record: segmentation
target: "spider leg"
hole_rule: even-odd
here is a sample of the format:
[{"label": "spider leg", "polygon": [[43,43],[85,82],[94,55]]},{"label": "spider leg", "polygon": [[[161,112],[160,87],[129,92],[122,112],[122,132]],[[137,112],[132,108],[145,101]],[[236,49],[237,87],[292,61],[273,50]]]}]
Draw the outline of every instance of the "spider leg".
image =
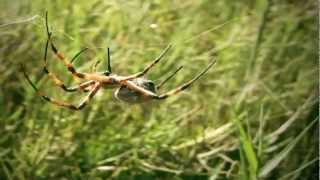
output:
[{"label": "spider leg", "polygon": [[46,67],[45,66],[44,71],[47,74],[48,78],[52,80],[55,85],[59,87],[63,90],[67,92],[74,92],[78,90],[82,90],[86,92],[85,88],[86,88],[93,85],[96,82],[93,80],[91,80],[80,84],[75,86],[69,87],[68,87],[59,79],[58,79],[56,75],[48,71]]},{"label": "spider leg", "polygon": [[51,79],[55,85],[59,87],[63,90],[67,92],[74,92],[80,90],[84,91],[85,92],[87,91],[86,88],[93,85],[96,82],[92,80],[88,81],[85,82],[75,86],[69,87],[68,87],[52,73],[48,71],[44,71],[47,73],[49,79]]},{"label": "spider leg", "polygon": [[[77,77],[81,79],[86,79],[86,74],[84,73],[78,72],[74,67],[70,61],[66,59],[64,55],[60,52],[59,52],[57,47],[56,47],[52,41],[51,35],[52,37],[52,32],[50,32],[48,24],[48,14],[47,11],[45,17],[46,25],[46,29],[48,38],[47,41],[45,52],[45,59],[44,57],[45,63],[45,68],[47,64],[47,53],[48,45],[50,42],[52,52],[54,53],[57,58],[63,62],[66,67],[67,67],[68,71],[70,71],[74,77]],[[83,52],[88,49],[84,48],[86,49],[84,49],[78,53],[76,55],[72,60],[73,61]]]},{"label": "spider leg", "polygon": [[207,67],[196,76],[192,79],[186,83],[166,93],[164,93],[160,95],[154,96],[153,99],[164,99],[168,97],[176,94],[188,88],[189,87],[202,76],[216,63],[216,60],[213,60]]},{"label": "spider leg", "polygon": [[94,96],[100,88],[100,83],[96,83],[93,87],[92,89],[86,97],[76,106],[72,104],[50,98],[50,97],[43,95],[40,94],[42,98],[51,103],[56,105],[68,108],[74,110],[80,110],[84,108]]},{"label": "spider leg", "polygon": [[97,67],[100,63],[102,61],[99,60],[97,61],[96,61],[91,70],[91,72],[96,72],[97,68]]},{"label": "spider leg", "polygon": [[[73,92],[79,90],[77,89],[81,89],[83,90],[87,87],[94,84],[94,81],[89,81],[84,83],[77,86],[71,87],[70,88],[65,85],[57,76],[48,70],[47,65],[47,51],[48,47],[49,39],[51,35],[49,32],[48,37],[46,44],[44,56],[45,63],[43,69],[44,73],[45,72],[49,79],[53,81],[55,85],[59,87],[65,91],[69,92]],[[83,49],[83,50],[76,54],[73,60],[77,58],[82,52],[86,50],[87,49]],[[24,72],[24,67],[23,70]]]},{"label": "spider leg", "polygon": [[108,46],[107,51],[107,66],[109,73],[112,73],[111,64],[110,60],[111,61],[110,53],[110,49]]},{"label": "spider leg", "polygon": [[180,66],[180,67],[173,72],[173,73],[160,83],[158,83],[160,84],[156,86],[156,90],[157,88],[159,90],[165,83],[176,75],[176,73],[180,71],[183,67],[184,66]]},{"label": "spider leg", "polygon": [[89,93],[77,106],[63,101],[56,100],[42,94],[37,93],[45,100],[49,102],[58,106],[60,106],[68,108],[74,110],[80,110],[84,108],[94,96],[100,88],[100,83],[97,83],[92,89]]},{"label": "spider leg", "polygon": [[156,59],[150,64],[144,68],[144,70],[133,75],[129,76],[122,80],[123,81],[130,80],[143,76],[153,67],[157,64],[168,51],[171,47],[171,45],[168,45]]},{"label": "spider leg", "polygon": [[216,62],[214,59],[203,71],[202,71],[196,76],[192,79],[186,83],[166,93],[164,93],[160,95],[158,95],[150,91],[138,86],[131,81],[128,81],[122,82],[123,85],[130,89],[134,91],[139,92],[145,96],[153,99],[157,99],[160,100],[165,99],[170,96],[174,95],[186,89],[191,86],[191,85],[208,71]]},{"label": "spider leg", "polygon": [[86,92],[90,91],[87,89],[92,87],[90,86],[93,86],[96,82],[92,80],[89,81],[85,82],[75,86],[69,87],[66,88],[68,92],[74,92],[80,90]]},{"label": "spider leg", "polygon": [[97,92],[100,88],[100,83],[95,83],[95,84],[92,89],[86,97],[82,100],[78,106],[62,101],[51,98],[45,95],[40,91],[38,89],[35,85],[30,79],[24,71],[24,75],[28,82],[33,88],[36,91],[37,95],[41,97],[48,102],[56,105],[59,106],[65,107],[74,110],[80,110],[84,108]]},{"label": "spider leg", "polygon": [[89,49],[88,48],[84,48],[78,52],[71,60],[70,62],[73,63],[77,58],[78,57],[85,51]]}]

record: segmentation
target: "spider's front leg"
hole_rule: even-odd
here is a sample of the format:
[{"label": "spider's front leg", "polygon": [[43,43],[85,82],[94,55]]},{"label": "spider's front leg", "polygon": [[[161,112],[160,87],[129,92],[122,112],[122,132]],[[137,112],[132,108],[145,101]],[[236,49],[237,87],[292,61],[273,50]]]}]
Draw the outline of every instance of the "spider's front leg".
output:
[{"label": "spider's front leg", "polygon": [[74,110],[80,110],[84,108],[94,96],[100,88],[100,83],[96,83],[92,88],[92,89],[86,97],[82,100],[78,106],[76,106],[72,104],[66,102],[53,99],[40,93],[37,94],[42,97],[45,100],[49,102],[58,106],[60,106],[68,108]]},{"label": "spider's front leg", "polygon": [[[72,64],[58,49],[52,41],[52,32],[50,32],[48,22],[48,14],[47,11],[45,17],[47,36],[47,41],[46,45],[44,58],[45,62],[45,72],[47,68],[47,51],[49,43],[50,43],[52,52],[53,52],[58,59],[62,61],[69,71],[72,73],[73,77],[78,77],[76,78],[91,80],[87,78],[86,77],[86,73],[82,73],[77,71]],[[73,60],[86,50],[88,49],[86,48],[77,53],[76,56],[71,60]]]},{"label": "spider's front leg", "polygon": [[[51,41],[51,38],[52,34],[49,30],[48,24],[47,13],[46,14],[46,22],[47,38],[44,55],[44,65],[43,69],[44,73],[48,76],[49,80],[52,80],[55,85],[59,87],[63,90],[67,92],[74,92],[78,90],[81,90],[87,92],[86,88],[93,85],[94,83],[94,81],[93,80],[85,82],[77,86],[69,87],[68,87],[53,73],[49,71],[47,66],[48,66],[47,56],[49,43],[51,42],[51,46],[53,50],[54,49],[57,54],[55,55],[61,58],[65,57],[64,56],[58,53],[57,49]],[[88,49],[86,48],[79,52],[72,58],[71,63],[83,52]],[[79,76],[85,76],[83,75],[79,74],[81,75]]]},{"label": "spider's front leg", "polygon": [[90,81],[88,81],[75,86],[69,87],[65,87],[65,89],[64,90],[68,92],[72,92],[81,91],[86,92],[90,91],[87,89],[91,89],[92,87],[96,82],[92,80]]},{"label": "spider's front leg", "polygon": [[[94,84],[94,81],[88,81],[81,84],[77,86],[72,87],[68,87],[53,73],[48,70],[47,65],[47,51],[48,47],[49,39],[51,35],[50,33],[48,34],[49,38],[47,40],[45,49],[44,58],[45,63],[43,69],[44,73],[46,73],[46,74],[50,80],[52,80],[55,85],[59,87],[63,90],[67,92],[73,92],[79,90],[87,91],[84,89]],[[82,51],[80,51],[73,59],[77,57]],[[25,72],[23,68],[24,74]]]}]

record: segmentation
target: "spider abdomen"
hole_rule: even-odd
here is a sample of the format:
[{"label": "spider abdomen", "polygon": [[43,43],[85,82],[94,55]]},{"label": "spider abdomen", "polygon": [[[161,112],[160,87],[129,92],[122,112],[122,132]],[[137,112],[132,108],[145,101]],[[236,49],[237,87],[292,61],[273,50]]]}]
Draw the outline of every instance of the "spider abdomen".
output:
[{"label": "spider abdomen", "polygon": [[[139,103],[144,102],[150,98],[146,96],[139,92],[132,90],[125,86],[121,86],[116,92],[115,90],[115,97],[120,100],[130,103]],[[154,83],[150,80],[148,80],[144,78],[137,78],[133,80],[130,81],[132,82],[136,85],[146,90],[156,93],[156,88]]]}]

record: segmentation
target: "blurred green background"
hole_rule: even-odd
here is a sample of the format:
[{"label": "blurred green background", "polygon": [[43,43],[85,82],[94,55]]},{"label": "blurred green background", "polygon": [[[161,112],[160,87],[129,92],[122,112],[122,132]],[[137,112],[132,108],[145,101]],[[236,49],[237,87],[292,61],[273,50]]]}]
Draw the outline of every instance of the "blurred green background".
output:
[{"label": "blurred green background", "polygon": [[[0,179],[245,179],[318,179],[318,78],[317,7],[315,1],[285,0],[281,1],[255,0],[215,0],[130,1],[100,0],[56,1],[26,0],[0,0]],[[84,95],[83,93],[66,93],[52,84],[42,73],[43,59],[46,38],[44,16],[46,9],[49,13],[49,22],[57,47],[70,59],[82,48],[87,47],[91,49],[82,55],[74,65],[83,72],[90,72],[93,64],[100,59],[99,72],[106,69],[106,48],[111,47],[113,71],[118,74],[127,75],[140,71],[157,56],[170,42],[174,46],[163,60],[146,76],[158,83],[180,65],[184,65],[183,70],[163,88],[162,92],[173,88],[187,81],[200,71],[214,58],[219,62],[188,90],[167,100],[134,105],[118,101],[113,96],[113,90],[102,90],[83,111],[76,112],[49,104],[37,97],[22,75],[20,64],[24,64],[29,75],[39,88],[49,96],[77,104]],[[69,85],[77,84],[63,65],[49,52],[49,68]]]}]

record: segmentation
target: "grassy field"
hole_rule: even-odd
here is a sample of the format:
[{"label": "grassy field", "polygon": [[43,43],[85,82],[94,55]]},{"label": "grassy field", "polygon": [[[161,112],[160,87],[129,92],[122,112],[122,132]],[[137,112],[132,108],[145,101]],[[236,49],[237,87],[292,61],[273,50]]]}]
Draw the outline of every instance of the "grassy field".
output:
[{"label": "grassy field", "polygon": [[[130,1],[100,0],[56,1],[26,0],[0,0],[0,179],[166,179],[234,179],[238,180],[259,179],[318,179],[318,171],[318,50],[317,13],[316,2],[292,0],[277,1],[259,0],[215,0]],[[23,76],[20,65],[24,64],[30,77],[46,95],[77,104],[85,94],[80,92],[67,93],[56,87],[42,72],[46,35],[44,20],[45,11],[49,11],[49,23],[56,44],[66,57],[71,58],[82,48],[88,47],[89,51],[82,54],[74,65],[83,72],[90,72],[94,63],[100,59],[99,72],[106,69],[106,49],[110,46],[113,71],[118,74],[127,75],[140,71],[158,55],[170,43],[173,47],[166,56],[146,77],[158,83],[181,64],[185,67],[165,85],[161,92],[171,89],[189,80],[213,60],[217,60],[216,65],[189,89],[178,95],[164,100],[135,105],[125,103],[113,98],[113,90],[103,90],[81,111],[73,111],[47,103],[36,95]],[[49,56],[49,69],[70,86],[82,82],[74,79],[59,60],[50,51]]]}]

